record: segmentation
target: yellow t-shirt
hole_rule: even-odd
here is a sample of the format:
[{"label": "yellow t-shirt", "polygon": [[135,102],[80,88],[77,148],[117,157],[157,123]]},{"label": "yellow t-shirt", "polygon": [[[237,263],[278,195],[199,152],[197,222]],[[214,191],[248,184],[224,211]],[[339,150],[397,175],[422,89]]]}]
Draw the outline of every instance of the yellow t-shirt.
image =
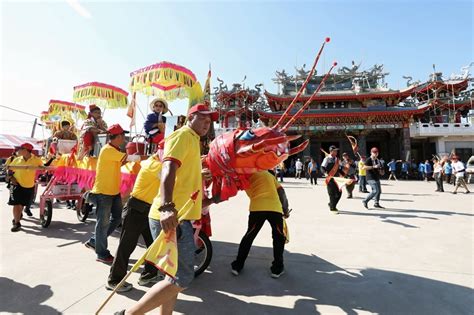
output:
[{"label": "yellow t-shirt", "polygon": [[366,176],[366,170],[362,168],[366,165],[365,164],[363,161],[359,161],[358,164],[359,176]]},{"label": "yellow t-shirt", "polygon": [[154,198],[158,193],[160,185],[160,180],[161,174],[162,164],[156,156],[152,156],[145,161],[141,162],[141,168],[136,179],[131,195],[135,198],[145,202],[149,204],[152,204]]},{"label": "yellow t-shirt", "polygon": [[121,177],[121,167],[122,163],[126,158],[126,154],[120,151],[108,143],[101,150],[98,159],[96,171],[96,177],[92,191],[93,194],[116,195],[120,193]]},{"label": "yellow t-shirt", "polygon": [[[19,185],[25,188],[30,188],[34,187],[35,183],[35,179],[37,170],[35,169],[19,169],[11,168],[14,172],[13,176],[17,181]],[[32,154],[28,160],[25,160],[23,156],[19,156],[12,161],[9,166],[28,166],[37,167],[43,165],[42,159]]]},{"label": "yellow t-shirt", "polygon": [[281,203],[278,195],[277,190],[280,186],[275,177],[267,171],[263,171],[253,174],[250,178],[250,187],[245,190],[250,199],[249,211],[271,211],[281,213],[283,213]]},{"label": "yellow t-shirt", "polygon": [[[178,212],[190,198],[191,194],[199,189],[199,194],[194,205],[190,211],[183,219],[188,220],[197,220],[201,218],[202,198],[202,182],[200,152],[200,136],[188,126],[185,126],[175,131],[166,139],[163,157],[163,162],[170,160],[176,162],[181,166],[177,169],[173,195],[173,201]],[[159,220],[160,217],[158,209],[161,204],[160,191],[154,199],[149,215],[151,219]]]}]

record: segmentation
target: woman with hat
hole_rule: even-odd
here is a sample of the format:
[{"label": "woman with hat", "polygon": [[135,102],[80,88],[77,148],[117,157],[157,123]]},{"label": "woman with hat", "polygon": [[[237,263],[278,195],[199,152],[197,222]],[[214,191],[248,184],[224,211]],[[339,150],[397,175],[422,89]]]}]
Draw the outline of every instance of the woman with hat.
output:
[{"label": "woman with hat", "polygon": [[155,98],[150,104],[150,108],[152,112],[148,115],[144,124],[144,127],[148,141],[153,144],[157,144],[164,139],[165,127],[166,119],[163,115],[168,112],[168,104],[164,99],[160,98]]},{"label": "woman with hat", "polygon": [[81,152],[79,155],[79,159],[81,159],[90,152],[93,148],[96,140],[96,136],[100,133],[107,133],[107,126],[106,122],[102,118],[101,113],[101,109],[94,104],[89,105],[89,111],[88,118],[85,120],[81,130]]}]

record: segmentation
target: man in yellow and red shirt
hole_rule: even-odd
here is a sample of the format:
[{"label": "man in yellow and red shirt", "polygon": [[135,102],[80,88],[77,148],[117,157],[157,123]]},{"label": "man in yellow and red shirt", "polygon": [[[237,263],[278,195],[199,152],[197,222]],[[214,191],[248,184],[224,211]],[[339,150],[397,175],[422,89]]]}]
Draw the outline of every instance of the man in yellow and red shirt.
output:
[{"label": "man in yellow and red shirt", "polygon": [[152,235],[155,239],[162,230],[168,232],[178,227],[177,209],[179,209],[189,200],[192,193],[199,189],[199,195],[193,207],[179,224],[178,253],[178,269],[174,279],[168,276],[164,280],[157,283],[130,309],[125,313],[130,314],[143,314],[161,306],[161,314],[172,314],[178,294],[190,284],[194,277],[194,259],[195,253],[194,234],[191,221],[200,219],[202,207],[211,201],[202,202],[202,182],[200,152],[200,137],[206,135],[209,130],[211,122],[218,120],[218,113],[210,111],[206,105],[198,104],[188,109],[188,121],[186,125],[172,133],[166,140],[164,149],[160,191],[153,201],[149,216]]},{"label": "man in yellow and red shirt", "polygon": [[109,136],[109,143],[102,148],[98,157],[95,182],[89,198],[96,205],[97,219],[95,227],[95,234],[85,244],[86,247],[94,249],[97,255],[97,261],[105,263],[113,263],[113,258],[108,249],[107,237],[116,229],[121,222],[122,204],[120,192],[121,180],[121,166],[127,161],[135,161],[132,157],[120,151],[120,147],[125,143],[125,133],[129,133],[122,129],[121,125],[115,124],[107,129]]},{"label": "man in yellow and red shirt", "polygon": [[35,178],[37,169],[44,165],[41,159],[33,154],[33,145],[29,143],[22,143],[17,152],[18,157],[16,158],[7,166],[9,170],[7,178],[7,182],[10,181],[10,195],[8,204],[13,206],[13,226],[11,229],[12,232],[16,232],[20,230],[21,226],[20,222],[23,208],[25,206],[29,206],[34,194]]},{"label": "man in yellow and red shirt", "polygon": [[241,241],[236,259],[231,265],[233,274],[237,276],[243,268],[250,249],[255,238],[266,221],[270,223],[272,231],[274,260],[270,269],[273,278],[279,278],[284,272],[283,256],[284,246],[286,239],[283,233],[283,217],[289,217],[288,202],[283,187],[279,184],[274,176],[267,171],[254,173],[250,178],[250,187],[245,191],[250,199],[248,229]]}]

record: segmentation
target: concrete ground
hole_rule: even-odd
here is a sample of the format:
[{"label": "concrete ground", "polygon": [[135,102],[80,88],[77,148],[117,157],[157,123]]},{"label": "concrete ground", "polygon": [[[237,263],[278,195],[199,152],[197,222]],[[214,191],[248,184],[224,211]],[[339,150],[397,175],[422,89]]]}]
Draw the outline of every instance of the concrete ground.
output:
[{"label": "concrete ground", "polygon": [[[285,249],[286,274],[279,279],[271,279],[269,269],[272,259],[271,229],[266,224],[255,241],[243,272],[237,278],[230,273],[230,263],[235,257],[240,240],[246,229],[248,200],[244,193],[211,208],[214,255],[208,271],[196,279],[190,288],[180,295],[176,308],[176,314],[422,314],[474,314],[473,275],[473,208],[474,194],[435,193],[435,182],[401,181],[383,181],[382,210],[366,210],[361,203],[363,195],[356,191],[353,199],[342,198],[339,205],[340,215],[331,214],[327,207],[326,186],[312,186],[305,180],[286,179],[284,184],[293,210],[288,221],[291,238]],[[84,223],[78,222],[74,211],[65,209],[65,204],[56,204],[50,228],[43,229],[39,224],[37,206],[33,209],[34,217],[22,220],[23,230],[17,233],[11,233],[11,207],[6,206],[8,191],[2,182],[0,188],[2,211],[0,226],[1,257],[0,284],[0,312],[31,314],[92,314],[109,294],[104,287],[109,269],[107,265],[95,261],[95,254],[83,246],[94,227],[93,218]],[[103,313],[110,313],[130,306],[144,294],[148,288],[137,285],[138,273],[129,278],[136,288],[128,293],[115,295]],[[113,253],[117,247],[118,231],[110,238],[109,247]],[[144,252],[141,246],[132,255],[132,263]],[[445,190],[453,191],[451,185]]]}]

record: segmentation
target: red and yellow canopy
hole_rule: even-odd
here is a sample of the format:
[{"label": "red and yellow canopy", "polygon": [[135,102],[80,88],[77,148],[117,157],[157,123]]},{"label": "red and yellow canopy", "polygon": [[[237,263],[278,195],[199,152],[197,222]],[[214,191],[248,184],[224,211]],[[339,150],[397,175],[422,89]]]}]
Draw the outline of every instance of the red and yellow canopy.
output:
[{"label": "red and yellow canopy", "polygon": [[158,96],[170,101],[178,99],[190,98],[190,102],[195,99],[202,97],[202,89],[200,84],[197,80],[195,74],[190,70],[182,66],[169,62],[164,61],[134,71],[130,74],[131,78],[130,89],[131,93],[140,92],[149,96]]},{"label": "red and yellow canopy", "polygon": [[91,82],[74,87],[73,100],[74,102],[78,102],[90,104],[94,103],[102,107],[114,109],[119,108],[126,108],[128,104],[128,92],[122,89],[108,84],[97,82]]}]

